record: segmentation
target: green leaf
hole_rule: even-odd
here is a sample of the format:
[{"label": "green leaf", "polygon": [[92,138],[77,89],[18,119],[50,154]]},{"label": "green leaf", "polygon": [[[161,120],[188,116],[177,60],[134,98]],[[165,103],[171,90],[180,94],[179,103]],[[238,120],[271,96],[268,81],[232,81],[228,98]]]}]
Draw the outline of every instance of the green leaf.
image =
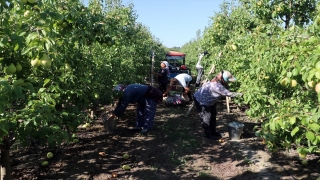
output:
[{"label": "green leaf", "polygon": [[298,71],[297,69],[293,69],[292,71],[292,75],[295,76],[297,76],[299,72]]},{"label": "green leaf", "polygon": [[33,102],[32,101],[28,101],[28,106],[32,106]]},{"label": "green leaf", "polygon": [[313,130],[313,131],[318,132],[320,128],[320,125],[316,123],[311,123],[313,124],[309,124],[308,127]]},{"label": "green leaf", "polygon": [[14,48],[14,51],[18,51],[19,49],[19,44],[16,44]]},{"label": "green leaf", "polygon": [[34,88],[32,84],[29,82],[21,84],[22,87],[26,87],[30,92],[34,92]]},{"label": "green leaf", "polygon": [[296,123],[296,117],[294,116],[292,117],[290,117],[289,120],[290,124],[292,125]]},{"label": "green leaf", "polygon": [[313,141],[315,138],[315,134],[313,132],[309,131],[307,132],[306,133],[306,138],[311,141]]},{"label": "green leaf", "polygon": [[291,136],[293,137],[299,130],[299,127],[295,127],[291,132]]},{"label": "green leaf", "polygon": [[319,79],[320,79],[320,71],[316,71],[315,74],[316,78]]},{"label": "green leaf", "polygon": [[307,80],[310,81],[311,81],[315,74],[316,70],[317,69],[313,69],[311,70],[307,73],[308,75]]},{"label": "green leaf", "polygon": [[22,32],[18,35],[20,36],[24,36],[26,33],[27,32]]},{"label": "green leaf", "polygon": [[47,89],[45,88],[40,88],[38,92],[41,93],[45,91]]},{"label": "green leaf", "polygon": [[294,55],[290,55],[287,59],[289,61],[291,61],[294,57]]},{"label": "green leaf", "polygon": [[38,34],[35,32],[31,33],[26,37],[26,44],[28,44],[34,39],[38,37]]},{"label": "green leaf", "polygon": [[43,86],[46,86],[50,81],[50,79],[45,79],[44,82]]},{"label": "green leaf", "polygon": [[270,129],[274,131],[276,130],[276,127],[275,122],[270,122]]},{"label": "green leaf", "polygon": [[272,99],[270,99],[268,100],[271,105],[275,105],[275,101]]},{"label": "green leaf", "polygon": [[54,133],[55,132],[62,130],[61,129],[59,125],[55,124],[54,124],[52,125],[51,126],[51,127]]},{"label": "green leaf", "polygon": [[30,50],[37,48],[39,46],[34,46],[26,48],[20,53],[23,55],[27,54]]}]

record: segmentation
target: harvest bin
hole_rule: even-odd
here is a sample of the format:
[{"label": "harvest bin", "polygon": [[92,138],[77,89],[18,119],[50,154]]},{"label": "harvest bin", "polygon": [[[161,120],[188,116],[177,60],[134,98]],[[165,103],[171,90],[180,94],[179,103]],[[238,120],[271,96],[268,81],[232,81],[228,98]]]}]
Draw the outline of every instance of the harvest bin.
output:
[{"label": "harvest bin", "polygon": [[228,127],[229,139],[234,140],[239,140],[241,136],[243,130],[244,124],[237,122],[232,122],[228,124]]},{"label": "harvest bin", "polygon": [[104,123],[104,128],[107,134],[111,134],[115,131],[118,119],[119,118],[108,118],[107,114],[104,114],[102,117],[103,125]]}]

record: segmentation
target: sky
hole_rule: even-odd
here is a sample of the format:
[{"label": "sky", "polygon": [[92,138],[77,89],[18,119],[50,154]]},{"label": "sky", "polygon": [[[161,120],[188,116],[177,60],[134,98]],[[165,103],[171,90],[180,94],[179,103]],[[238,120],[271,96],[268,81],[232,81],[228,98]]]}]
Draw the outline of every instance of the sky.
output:
[{"label": "sky", "polygon": [[[148,27],[152,35],[159,39],[160,42],[165,46],[169,48],[174,47],[182,47],[184,44],[197,37],[197,31],[201,29],[201,32],[210,25],[210,18],[220,11],[220,6],[224,0],[122,0],[122,4],[126,5],[126,4],[130,3],[134,3],[134,9],[139,18],[135,21],[142,23],[144,26]],[[89,0],[84,0],[85,5],[87,5]]]}]

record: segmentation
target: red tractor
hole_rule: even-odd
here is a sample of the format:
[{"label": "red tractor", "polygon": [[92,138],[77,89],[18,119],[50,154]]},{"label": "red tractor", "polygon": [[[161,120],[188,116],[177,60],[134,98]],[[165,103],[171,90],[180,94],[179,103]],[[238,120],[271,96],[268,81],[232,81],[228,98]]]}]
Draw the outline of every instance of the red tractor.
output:
[{"label": "red tractor", "polygon": [[174,51],[169,51],[166,55],[166,60],[169,64],[170,75],[169,78],[172,78],[179,74],[184,73],[191,75],[191,71],[185,64],[185,58],[186,54]]}]

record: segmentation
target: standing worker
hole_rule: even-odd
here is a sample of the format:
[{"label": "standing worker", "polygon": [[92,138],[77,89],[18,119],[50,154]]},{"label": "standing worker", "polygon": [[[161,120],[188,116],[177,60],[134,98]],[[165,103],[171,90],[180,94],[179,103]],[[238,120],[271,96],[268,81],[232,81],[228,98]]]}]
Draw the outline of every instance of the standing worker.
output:
[{"label": "standing worker", "polygon": [[170,74],[169,67],[169,63],[166,61],[162,61],[160,65],[161,67],[161,68],[158,73],[153,71],[151,73],[156,75],[158,76],[158,80],[159,88],[162,92],[163,94],[167,89],[167,85],[169,81],[168,78]]},{"label": "standing worker", "polygon": [[199,58],[197,63],[196,65],[197,73],[198,73],[197,75],[195,87],[199,87],[200,85],[200,81],[202,76],[204,72],[203,67],[201,64],[201,61],[204,56],[204,55],[208,54],[207,51],[202,52],[204,53],[199,54]]},{"label": "standing worker", "polygon": [[236,81],[236,78],[228,71],[220,71],[211,81],[204,84],[195,93],[193,99],[197,110],[201,119],[202,128],[204,129],[205,137],[206,137],[212,140],[217,140],[221,138],[221,134],[216,131],[216,117],[217,113],[216,108],[216,102],[223,96],[235,97],[236,96],[242,96],[242,93],[231,92],[227,89],[228,83]]},{"label": "standing worker", "polygon": [[141,134],[145,134],[153,128],[155,114],[156,112],[157,103],[162,102],[163,98],[162,93],[159,89],[149,85],[135,84],[131,84],[127,85],[119,84],[112,89],[118,94],[119,100],[116,107],[112,113],[109,118],[119,117],[123,114],[129,103],[133,104],[137,103],[137,107],[136,111],[137,115],[136,120],[136,125],[132,130],[141,130]]}]

